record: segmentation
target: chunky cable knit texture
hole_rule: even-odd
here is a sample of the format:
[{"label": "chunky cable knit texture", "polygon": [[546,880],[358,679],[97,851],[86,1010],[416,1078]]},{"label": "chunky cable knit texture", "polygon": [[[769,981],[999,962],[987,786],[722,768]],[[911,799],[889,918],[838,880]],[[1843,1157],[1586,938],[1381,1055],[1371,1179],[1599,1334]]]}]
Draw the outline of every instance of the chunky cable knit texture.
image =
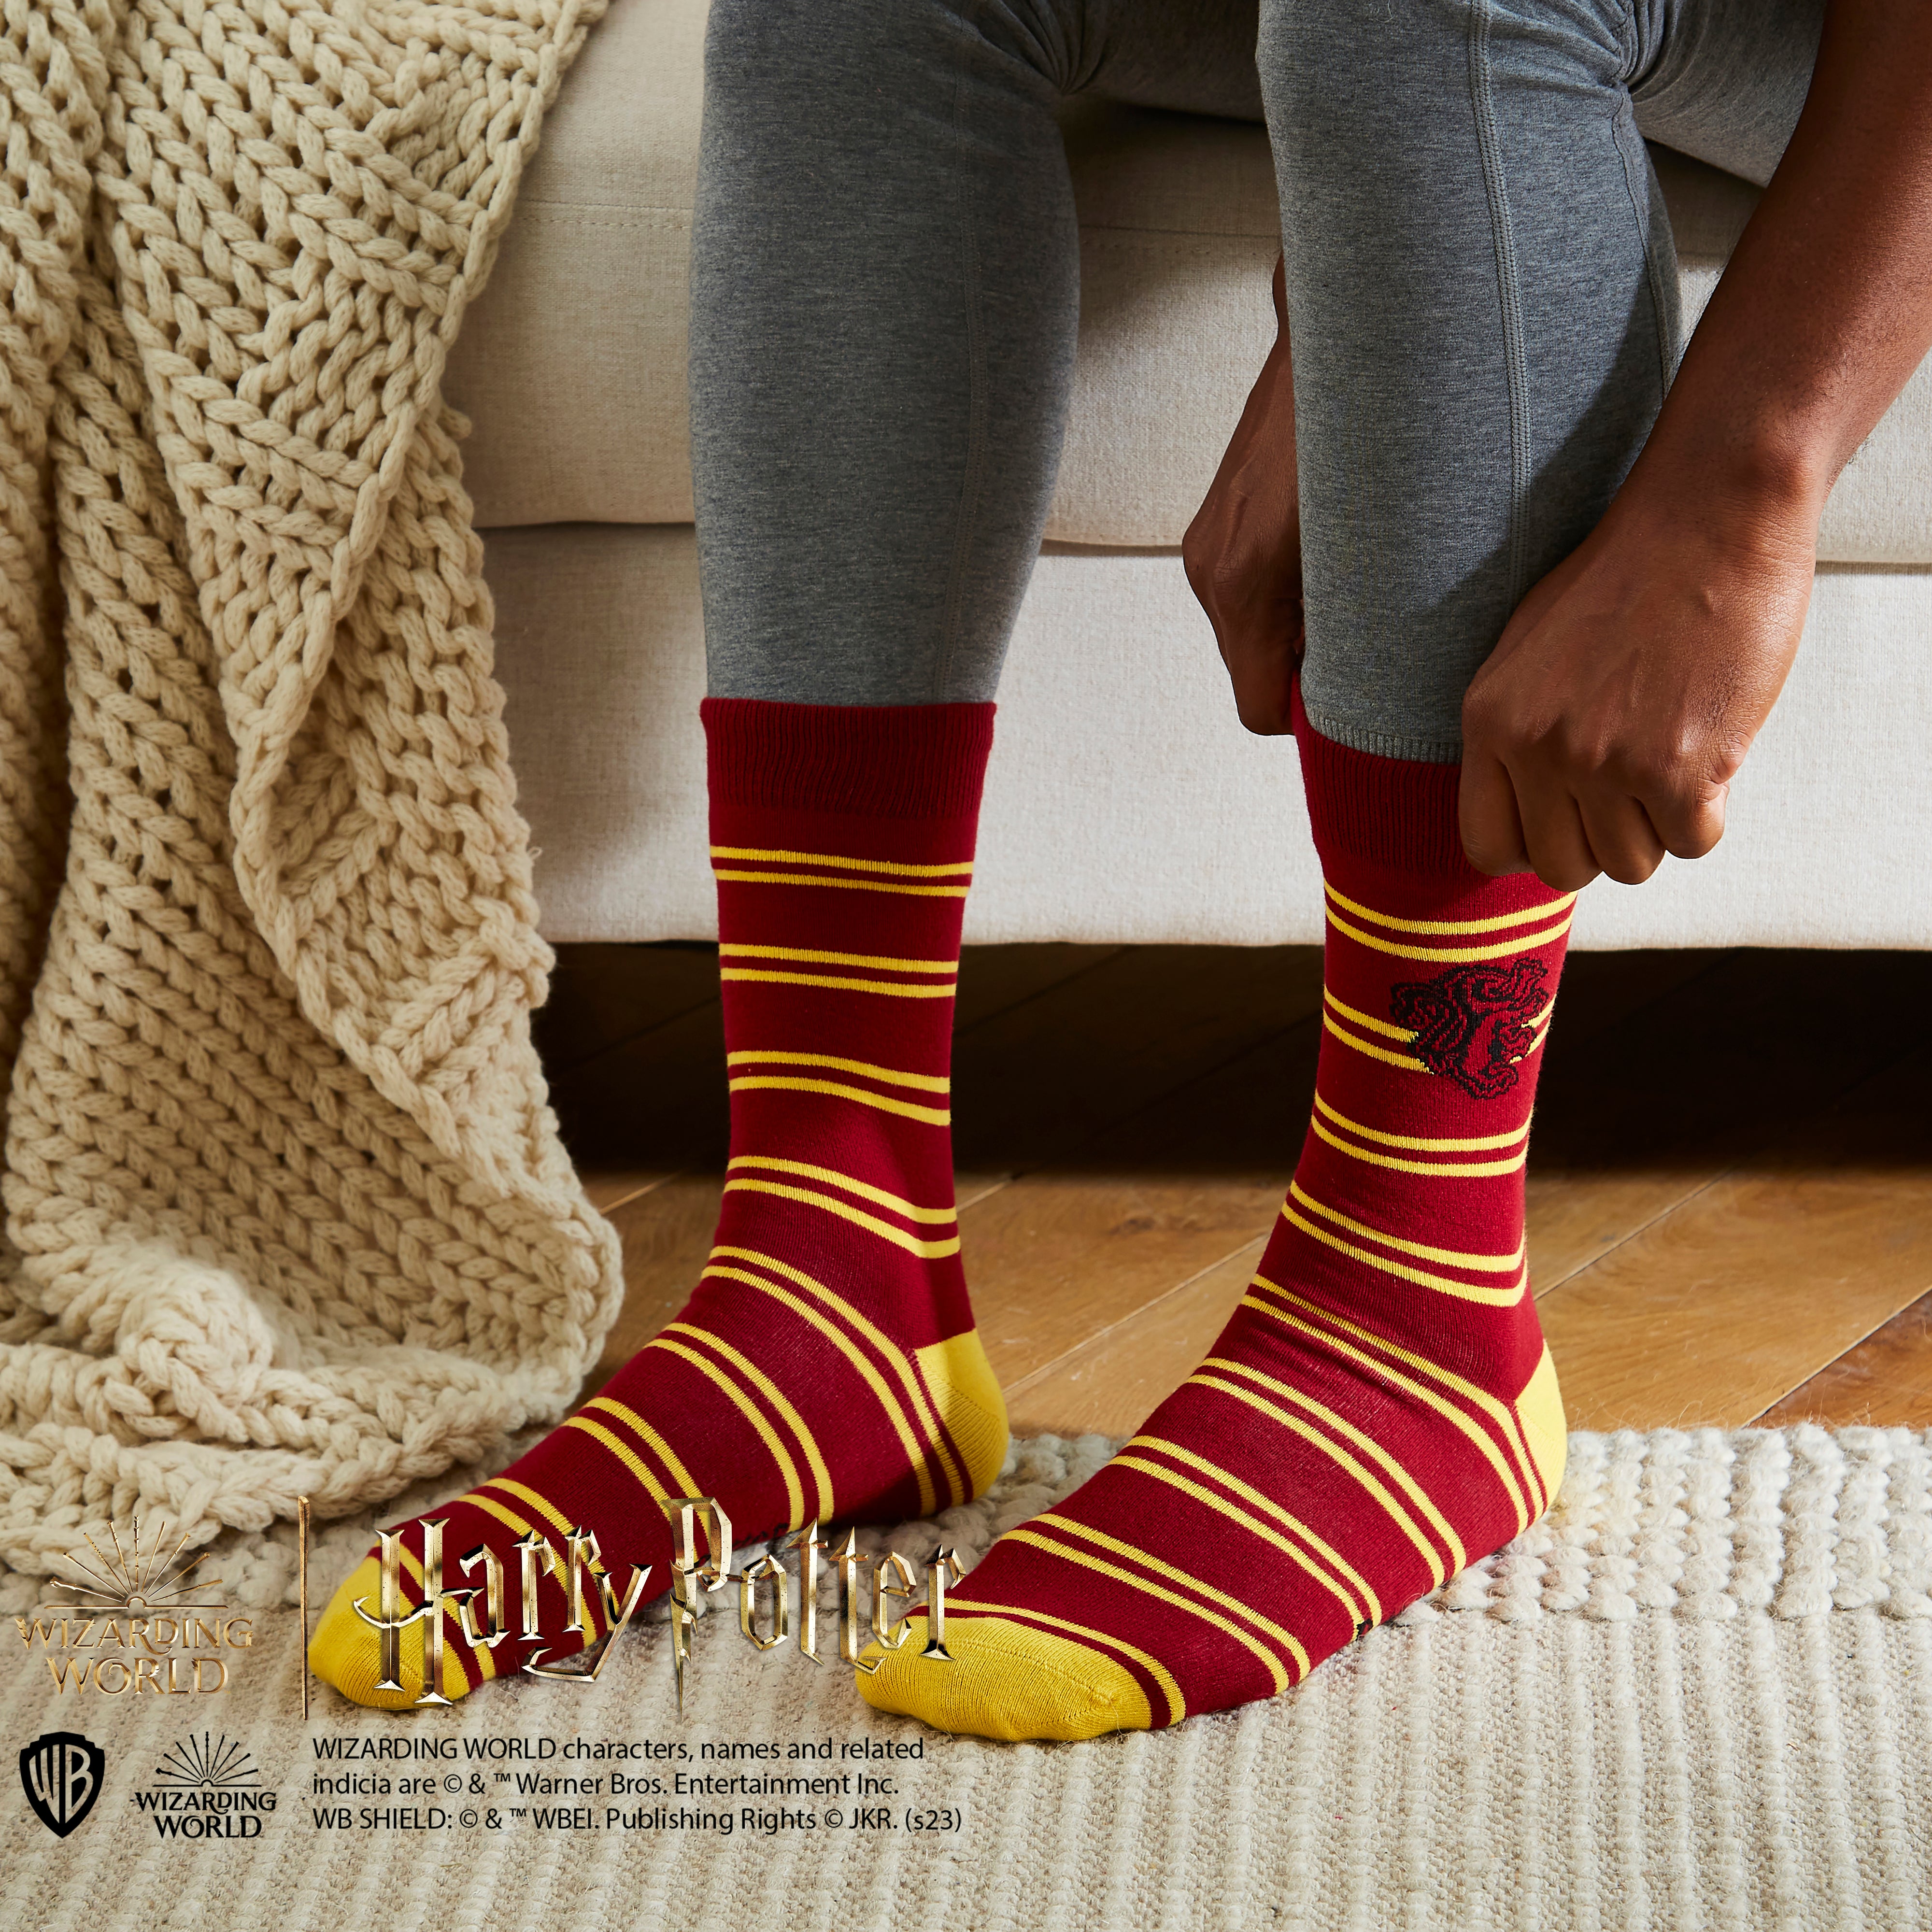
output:
[{"label": "chunky cable knit texture", "polygon": [[224,1524],[259,1528],[308,1492],[325,1514],[366,1506],[566,1405],[621,1294],[615,1238],[586,1204],[557,1139],[528,1030],[548,971],[491,664],[490,608],[440,375],[459,321],[485,275],[544,112],[601,2],[259,6],[220,0],[0,4],[0,1076],[5,1076],[5,1241],[0,1244],[0,1558],[37,1571],[104,1519],[157,1510],[199,1541]]}]

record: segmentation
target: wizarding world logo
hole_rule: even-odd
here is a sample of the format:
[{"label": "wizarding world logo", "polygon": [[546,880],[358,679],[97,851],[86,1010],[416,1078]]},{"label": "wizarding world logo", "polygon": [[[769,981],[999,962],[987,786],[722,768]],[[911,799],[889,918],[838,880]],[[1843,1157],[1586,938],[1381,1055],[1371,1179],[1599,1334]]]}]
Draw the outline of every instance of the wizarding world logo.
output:
[{"label": "wizarding world logo", "polygon": [[265,1816],[277,1810],[277,1792],[262,1784],[260,1772],[251,1754],[237,1740],[205,1732],[178,1741],[161,1759],[152,1785],[131,1794],[131,1800],[152,1821],[161,1838],[250,1838],[262,1835]]},{"label": "wizarding world logo", "polygon": [[62,1731],[45,1733],[22,1748],[20,1754],[20,1776],[28,1804],[43,1826],[64,1839],[86,1820],[99,1797],[104,1780],[105,1754],[100,1748],[77,1732]]},{"label": "wizarding world logo", "polygon": [[62,1695],[190,1695],[220,1691],[230,1681],[232,1660],[254,1646],[253,1619],[231,1612],[213,1596],[222,1580],[196,1574],[203,1558],[182,1558],[187,1533],[171,1544],[169,1525],[156,1521],[151,1543],[145,1540],[146,1526],[137,1524],[127,1546],[114,1525],[106,1526],[106,1551],[91,1536],[84,1537],[92,1563],[71,1552],[62,1559],[78,1578],[52,1580],[62,1597],[12,1621],[25,1651],[44,1661],[56,1690]]}]

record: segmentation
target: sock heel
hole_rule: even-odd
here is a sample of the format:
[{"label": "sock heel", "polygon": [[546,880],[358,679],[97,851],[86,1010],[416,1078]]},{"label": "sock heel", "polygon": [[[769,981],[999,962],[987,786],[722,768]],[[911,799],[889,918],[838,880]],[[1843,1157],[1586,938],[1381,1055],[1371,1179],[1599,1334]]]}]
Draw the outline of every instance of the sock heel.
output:
[{"label": "sock heel", "polygon": [[1546,1346],[1535,1370],[1514,1402],[1518,1419],[1547,1497],[1552,1502],[1560,1487],[1567,1460],[1567,1422],[1554,1364]]},{"label": "sock heel", "polygon": [[975,1328],[916,1351],[920,1370],[946,1427],[964,1460],[971,1501],[984,1494],[1003,1466],[1009,1440],[1008,1415],[1002,1392]]}]

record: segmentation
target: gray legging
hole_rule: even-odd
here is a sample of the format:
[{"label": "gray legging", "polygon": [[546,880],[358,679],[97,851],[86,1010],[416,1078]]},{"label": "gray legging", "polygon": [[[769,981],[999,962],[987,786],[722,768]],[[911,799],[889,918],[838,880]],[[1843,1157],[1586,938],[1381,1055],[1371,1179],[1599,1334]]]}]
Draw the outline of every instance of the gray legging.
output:
[{"label": "gray legging", "polygon": [[712,692],[812,704],[904,704],[989,699],[1048,510],[1070,392],[1078,295],[1077,227],[1055,107],[1072,93],[1268,122],[1280,188],[1294,369],[1307,627],[1304,701],[1319,731],[1358,750],[1444,763],[1459,758],[1462,697],[1523,592],[1588,534],[1642,446],[1680,352],[1673,243],[1642,136],[1763,182],[1781,154],[1808,87],[1825,0],[713,0],[693,260],[691,375],[696,502]]}]

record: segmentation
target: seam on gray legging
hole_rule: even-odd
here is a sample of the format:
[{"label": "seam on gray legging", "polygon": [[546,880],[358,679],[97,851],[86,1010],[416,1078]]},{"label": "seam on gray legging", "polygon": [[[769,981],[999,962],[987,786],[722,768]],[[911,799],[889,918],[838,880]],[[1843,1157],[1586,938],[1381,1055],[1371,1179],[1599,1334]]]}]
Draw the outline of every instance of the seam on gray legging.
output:
[{"label": "seam on gray legging", "polygon": [[941,639],[932,688],[932,701],[943,701],[949,691],[960,638],[966,580],[983,485],[988,450],[988,382],[985,322],[981,305],[978,254],[965,156],[966,76],[962,73],[956,87],[953,133],[956,160],[956,202],[960,224],[962,286],[968,362],[968,437],[954,546],[950,568]]},{"label": "seam on gray legging", "polygon": [[1634,219],[1644,251],[1658,340],[1660,389],[1666,393],[1673,380],[1678,350],[1672,326],[1677,305],[1666,286],[1652,222],[1649,164],[1628,96],[1612,111],[1612,137],[1622,159],[1626,187],[1630,196]]},{"label": "seam on gray legging", "polygon": [[1526,508],[1532,480],[1531,424],[1520,289],[1505,176],[1494,104],[1489,52],[1490,0],[1476,0],[1471,10],[1469,51],[1470,82],[1496,262],[1510,423],[1511,471],[1508,532],[1509,602],[1512,609],[1526,590]]}]

